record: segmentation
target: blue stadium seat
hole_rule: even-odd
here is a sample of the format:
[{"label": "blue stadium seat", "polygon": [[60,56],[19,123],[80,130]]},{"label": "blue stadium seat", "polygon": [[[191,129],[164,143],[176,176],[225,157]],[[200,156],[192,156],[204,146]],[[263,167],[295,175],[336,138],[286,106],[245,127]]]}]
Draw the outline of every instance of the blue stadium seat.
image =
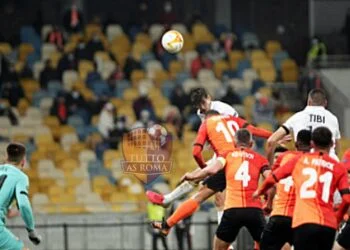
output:
[{"label": "blue stadium seat", "polygon": [[265,82],[259,79],[255,80],[254,80],[252,84],[251,90],[251,94],[254,95],[258,90],[259,92],[259,89],[266,86]]},{"label": "blue stadium seat", "polygon": [[225,70],[223,73],[222,77],[224,78],[226,77],[230,79],[237,78],[238,76],[236,71],[232,70]]},{"label": "blue stadium seat", "polygon": [[281,71],[282,62],[286,59],[290,58],[289,57],[288,53],[285,51],[279,51],[281,52],[277,52],[273,57],[274,64],[276,68],[277,71]]},{"label": "blue stadium seat", "polygon": [[162,94],[166,97],[169,98],[171,97],[171,94],[173,90],[175,87],[175,83],[173,81],[167,80],[169,81],[164,82],[162,86],[161,87]]},{"label": "blue stadium seat", "polygon": [[174,54],[170,54],[172,53],[165,52],[161,57],[161,59],[160,59],[162,63],[164,68],[167,70],[169,69],[170,62],[174,60],[177,60],[177,56]]},{"label": "blue stadium seat", "polygon": [[36,152],[36,147],[34,143],[30,141],[26,142],[25,144],[27,157],[29,161],[31,159],[31,155],[35,150]]},{"label": "blue stadium seat", "polygon": [[41,60],[40,54],[38,52],[34,51],[34,52],[28,55],[27,59],[27,63],[30,68],[33,69],[34,64],[37,62]]},{"label": "blue stadium seat", "polygon": [[143,69],[145,69],[147,62],[155,59],[155,57],[153,53],[149,52],[145,53],[144,53],[141,58],[141,64]]},{"label": "blue stadium seat", "polygon": [[102,95],[108,96],[112,96],[113,94],[109,86],[105,81],[101,80],[99,81],[94,81],[89,87],[91,88],[95,95],[100,96],[104,96]]},{"label": "blue stadium seat", "polygon": [[76,131],[80,141],[85,141],[85,140],[89,135],[93,133],[98,132],[97,128],[93,126],[89,125],[81,125],[76,127]]},{"label": "blue stadium seat", "polygon": [[105,168],[104,169],[102,161],[98,160],[93,160],[95,161],[90,161],[88,164],[88,170],[90,178],[92,179],[97,176],[106,176],[111,184],[115,184],[116,183],[116,179],[113,177],[111,172]]},{"label": "blue stadium seat", "polygon": [[49,93],[43,90],[41,90],[39,91],[34,93],[33,96],[33,105],[36,107],[40,107],[41,100],[49,95]]},{"label": "blue stadium seat", "polygon": [[190,78],[191,78],[191,77],[190,73],[186,72],[180,72],[182,73],[178,73],[176,76],[176,83],[182,85],[183,85],[184,81],[185,81]]},{"label": "blue stadium seat", "polygon": [[68,125],[72,125],[71,126],[76,128],[76,127],[84,125],[84,121],[82,117],[76,114],[74,115],[72,115],[68,117],[68,122],[67,120]]},{"label": "blue stadium seat", "polygon": [[54,81],[49,81],[48,84],[48,91],[49,95],[53,97],[57,96],[57,95],[61,90],[62,92],[62,83],[60,81],[52,80]]},{"label": "blue stadium seat", "polygon": [[251,64],[249,60],[245,59],[240,61],[239,60],[237,67],[237,76],[240,78],[244,77],[243,76],[243,72],[247,69],[251,68]]},{"label": "blue stadium seat", "polygon": [[39,35],[37,34],[32,26],[23,26],[20,31],[20,38],[22,43],[28,43],[32,44],[36,52],[40,53],[41,49],[41,40]]},{"label": "blue stadium seat", "polygon": [[131,83],[127,80],[121,80],[116,82],[116,88],[115,86],[114,96],[120,98],[124,97],[123,96],[124,91],[129,88],[131,87]]}]

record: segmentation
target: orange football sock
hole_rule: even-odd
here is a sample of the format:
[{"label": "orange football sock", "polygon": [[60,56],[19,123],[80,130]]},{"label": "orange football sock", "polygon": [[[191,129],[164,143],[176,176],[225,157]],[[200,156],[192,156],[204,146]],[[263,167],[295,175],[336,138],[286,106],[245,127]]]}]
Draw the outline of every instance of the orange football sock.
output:
[{"label": "orange football sock", "polygon": [[254,250],[259,250],[260,249],[259,244],[260,243],[254,242]]},{"label": "orange football sock", "polygon": [[188,199],[179,206],[172,215],[168,218],[166,222],[169,227],[173,227],[175,225],[180,221],[195,213],[195,212],[199,206],[199,204],[196,200],[192,199]]}]

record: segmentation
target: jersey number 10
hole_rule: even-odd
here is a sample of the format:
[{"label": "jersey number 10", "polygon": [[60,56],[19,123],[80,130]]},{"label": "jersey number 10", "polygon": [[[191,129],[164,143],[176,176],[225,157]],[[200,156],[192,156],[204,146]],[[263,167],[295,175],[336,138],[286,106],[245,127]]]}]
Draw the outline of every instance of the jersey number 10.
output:
[{"label": "jersey number 10", "polygon": [[226,141],[229,142],[233,142],[233,140],[237,130],[239,130],[239,126],[237,123],[237,122],[231,120],[224,123],[225,122],[219,122],[216,126],[216,131],[218,132],[222,132],[224,136]]}]

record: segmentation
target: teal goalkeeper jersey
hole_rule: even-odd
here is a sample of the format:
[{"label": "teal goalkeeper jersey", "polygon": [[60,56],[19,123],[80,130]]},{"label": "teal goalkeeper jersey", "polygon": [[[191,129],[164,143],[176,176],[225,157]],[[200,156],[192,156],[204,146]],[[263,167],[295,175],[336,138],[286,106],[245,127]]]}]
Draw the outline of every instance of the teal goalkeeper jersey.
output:
[{"label": "teal goalkeeper jersey", "polygon": [[26,225],[27,229],[32,230],[34,229],[34,220],[30,203],[28,195],[29,184],[29,180],[26,174],[16,167],[12,165],[8,164],[2,164],[0,167],[0,226],[5,224],[7,214],[10,206],[15,199],[17,201],[17,205],[20,211],[22,217]]}]

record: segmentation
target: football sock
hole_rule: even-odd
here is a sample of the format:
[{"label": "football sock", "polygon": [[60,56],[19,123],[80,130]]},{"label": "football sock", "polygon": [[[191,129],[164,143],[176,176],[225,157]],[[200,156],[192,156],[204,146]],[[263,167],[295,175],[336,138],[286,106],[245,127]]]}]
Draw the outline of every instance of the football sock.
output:
[{"label": "football sock", "polygon": [[181,204],[179,206],[175,211],[167,220],[167,224],[169,227],[173,227],[175,225],[180,221],[186,218],[194,213],[198,208],[200,204],[195,200],[193,199],[189,199],[187,200]]},{"label": "football sock", "polygon": [[218,224],[220,224],[224,211],[217,211]]},{"label": "football sock", "polygon": [[163,204],[165,205],[169,204],[175,200],[179,199],[181,197],[186,194],[187,194],[193,190],[195,185],[187,181],[185,181],[168,194],[164,195],[164,197]]}]

